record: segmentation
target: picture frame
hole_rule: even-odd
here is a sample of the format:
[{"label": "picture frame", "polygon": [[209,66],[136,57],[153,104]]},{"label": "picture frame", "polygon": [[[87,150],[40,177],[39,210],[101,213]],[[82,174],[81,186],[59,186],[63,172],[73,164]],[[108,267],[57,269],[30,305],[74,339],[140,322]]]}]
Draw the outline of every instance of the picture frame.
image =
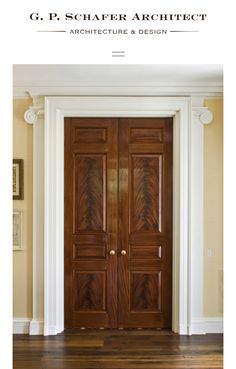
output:
[{"label": "picture frame", "polygon": [[13,159],[13,173],[12,186],[13,196],[13,200],[23,200],[24,198],[24,160],[22,159]]},{"label": "picture frame", "polygon": [[19,210],[13,210],[13,250],[23,250],[23,212]]}]

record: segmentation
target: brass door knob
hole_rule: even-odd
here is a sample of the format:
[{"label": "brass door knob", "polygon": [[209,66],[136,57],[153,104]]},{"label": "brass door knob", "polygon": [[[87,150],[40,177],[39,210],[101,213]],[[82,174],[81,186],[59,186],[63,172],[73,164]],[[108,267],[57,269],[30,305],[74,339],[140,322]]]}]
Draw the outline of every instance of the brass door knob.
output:
[{"label": "brass door knob", "polygon": [[121,255],[126,255],[126,250],[122,250],[121,253]]},{"label": "brass door knob", "polygon": [[109,254],[110,252],[110,255],[115,255],[116,251],[115,253],[115,250],[110,250]]}]

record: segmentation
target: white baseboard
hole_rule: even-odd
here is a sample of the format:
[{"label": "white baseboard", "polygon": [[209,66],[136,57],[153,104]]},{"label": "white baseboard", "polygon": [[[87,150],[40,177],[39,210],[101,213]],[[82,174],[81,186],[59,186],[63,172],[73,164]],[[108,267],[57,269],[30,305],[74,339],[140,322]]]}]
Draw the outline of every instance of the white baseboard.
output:
[{"label": "white baseboard", "polygon": [[221,317],[203,317],[205,318],[193,319],[189,327],[189,334],[198,334],[217,333],[223,333],[223,318]]},{"label": "white baseboard", "polygon": [[42,335],[44,332],[44,322],[41,320],[33,320],[29,318],[14,318],[13,321],[13,334],[21,334],[38,335]]},{"label": "white baseboard", "polygon": [[206,318],[203,319],[205,319],[206,333],[222,333],[224,332],[223,321],[223,317],[210,317]]},{"label": "white baseboard", "polygon": [[57,328],[56,326],[45,326],[44,329],[44,334],[45,336],[52,335],[58,335],[56,334],[60,333]]},{"label": "white baseboard", "polygon": [[30,321],[29,330],[29,334],[32,335],[43,335],[44,333],[44,322],[41,320],[34,320],[34,319]]},{"label": "white baseboard", "polygon": [[28,318],[14,318],[13,321],[13,334],[28,334],[29,332],[30,319]]},{"label": "white baseboard", "polygon": [[175,333],[179,334],[180,335],[188,335],[188,329],[186,325],[180,325],[179,328]]},{"label": "white baseboard", "polygon": [[[41,320],[32,320],[28,318],[13,318],[13,333],[16,334],[45,335],[53,335],[57,334],[56,329],[54,326],[45,327],[45,332],[44,329],[44,322]],[[188,333],[186,329],[185,330],[183,326],[180,330],[179,334],[197,334],[218,333],[223,333],[223,317],[204,317],[206,318],[193,319],[189,327]]]}]

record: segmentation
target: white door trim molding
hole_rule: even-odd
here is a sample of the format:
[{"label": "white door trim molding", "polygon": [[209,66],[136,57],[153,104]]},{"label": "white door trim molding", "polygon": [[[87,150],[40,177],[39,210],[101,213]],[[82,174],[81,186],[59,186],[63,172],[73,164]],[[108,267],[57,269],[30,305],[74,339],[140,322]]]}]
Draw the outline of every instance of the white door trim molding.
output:
[{"label": "white door trim molding", "polygon": [[[180,334],[194,334],[192,322],[203,318],[203,277],[202,273],[203,269],[203,124],[211,122],[212,116],[208,109],[203,107],[203,98],[194,100],[190,97],[115,97],[90,96],[84,97],[59,96],[45,98],[44,151],[44,174],[40,165],[40,171],[34,171],[34,182],[44,177],[44,249],[35,242],[34,253],[44,253],[44,282],[42,276],[35,276],[35,286],[44,285],[44,335],[56,334],[64,330],[64,117],[74,116],[103,117],[149,117],[172,116],[174,121],[174,152],[173,175],[174,180],[173,193],[173,309],[172,330]],[[25,113],[25,119],[29,122],[35,123],[42,112],[43,107],[37,103]],[[34,214],[40,213],[40,205],[35,202]],[[42,227],[41,223],[34,221],[34,227]],[[33,303],[38,304],[36,297]]]}]

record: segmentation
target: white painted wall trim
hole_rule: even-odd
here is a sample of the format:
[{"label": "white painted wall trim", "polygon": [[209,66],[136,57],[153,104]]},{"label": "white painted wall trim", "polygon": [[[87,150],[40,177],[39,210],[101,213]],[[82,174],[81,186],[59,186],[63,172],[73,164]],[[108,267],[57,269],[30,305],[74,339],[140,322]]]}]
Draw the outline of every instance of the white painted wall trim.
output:
[{"label": "white painted wall trim", "polygon": [[223,318],[221,317],[202,317],[204,318],[195,319],[191,322],[190,327],[190,334],[198,334],[217,333],[222,333],[224,332],[223,323]]},{"label": "white painted wall trim", "polygon": [[13,321],[13,334],[23,334],[38,335],[42,335],[44,332],[44,322],[41,320],[33,320],[29,318],[14,318]]},{"label": "white painted wall trim", "polygon": [[206,317],[204,318],[205,322],[205,327],[206,333],[224,333],[224,322],[223,317]]},{"label": "white painted wall trim", "polygon": [[30,321],[29,330],[29,334],[32,335],[43,335],[44,333],[44,321],[42,320],[33,319]]},{"label": "white painted wall trim", "polygon": [[[43,166],[40,164],[34,182],[45,174],[44,189],[45,193],[44,212],[44,251],[39,243],[34,249],[41,259],[44,253],[44,281],[42,276],[36,277],[35,285],[42,289],[44,283],[44,335],[60,333],[64,328],[64,185],[64,117],[70,116],[123,117],[149,117],[172,116],[174,120],[174,173],[173,234],[173,319],[172,330],[181,334],[193,334],[195,327],[191,322],[197,319],[202,319],[203,280],[199,275],[199,271],[203,270],[203,214],[202,210],[203,198],[203,128],[202,123],[206,124],[210,122],[212,116],[208,109],[202,106],[203,99],[193,99],[189,97],[100,97],[80,97],[58,96],[45,98],[44,157],[44,174],[42,170]],[[35,99],[35,104],[26,112],[25,116],[28,122],[36,123],[44,108],[42,99]],[[41,196],[39,187],[35,187],[35,197]],[[43,223],[35,221],[34,226],[41,229]],[[36,204],[36,214],[41,211],[40,205]],[[41,301],[35,297],[36,305]],[[34,316],[33,321],[42,317]],[[40,157],[42,162],[42,153]]]},{"label": "white painted wall trim", "polygon": [[51,82],[50,84],[46,81],[39,80],[41,81],[34,81],[30,84],[26,81],[21,81],[21,83],[14,83],[13,90],[14,98],[27,98],[29,95],[34,96],[44,95],[42,96],[83,96],[90,95],[99,96],[103,95],[110,96],[120,95],[141,96],[191,96],[222,97],[223,93],[223,83],[221,82],[173,82],[165,82],[160,83],[156,82],[143,82],[111,81],[93,82],[69,81]]},{"label": "white painted wall trim", "polygon": [[29,329],[30,319],[28,318],[14,318],[13,321],[13,334],[27,334],[29,333]]},{"label": "white painted wall trim", "polygon": [[[192,118],[191,103],[191,98],[138,97],[46,97],[45,106],[45,233],[45,334],[60,333],[63,329],[64,316],[63,309],[63,298],[64,294],[63,275],[64,260],[63,251],[63,216],[64,194],[63,187],[64,181],[63,158],[64,116],[95,116],[122,117],[131,116],[142,117],[174,116],[174,148],[175,152],[174,169],[174,231],[173,246],[174,250],[173,273],[174,288],[173,303],[173,330],[182,334],[188,334],[191,314],[191,284],[188,279],[191,274],[191,262],[189,263],[191,252],[192,231],[190,223],[192,213],[195,209],[191,208],[191,182],[190,171],[191,159],[197,150],[190,138]],[[201,229],[203,219],[198,219],[198,224]],[[202,296],[202,286],[200,282],[198,289]],[[195,264],[202,263],[202,259],[198,259]]]},{"label": "white painted wall trim", "polygon": [[44,317],[44,240],[44,179],[43,175],[44,171],[44,106],[42,105],[44,101],[40,98],[40,103],[34,99],[34,105],[24,113],[24,118],[27,123],[34,125],[33,130],[33,272],[33,299],[32,303],[33,315],[30,325],[30,334],[39,334],[38,331],[43,332],[42,324]]},{"label": "white painted wall trim", "polygon": [[[218,333],[224,333],[223,324],[223,317],[204,317],[202,318],[193,320],[190,325],[189,334],[197,334]],[[36,320],[34,321],[29,318],[13,318],[13,334],[21,334],[40,335],[44,334],[44,322]],[[48,333],[50,334],[56,334],[54,325],[47,330],[55,333]]]}]

